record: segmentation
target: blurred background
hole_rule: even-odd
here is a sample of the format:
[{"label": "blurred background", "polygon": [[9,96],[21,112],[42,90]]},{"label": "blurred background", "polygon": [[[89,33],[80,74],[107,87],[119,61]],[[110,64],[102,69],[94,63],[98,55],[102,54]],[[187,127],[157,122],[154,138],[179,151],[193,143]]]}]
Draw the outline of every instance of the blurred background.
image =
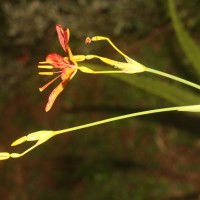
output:
[{"label": "blurred background", "polygon": [[[115,76],[86,74],[79,72],[69,84],[58,98],[50,112],[45,113],[44,108],[47,102],[48,96],[57,83],[40,94],[38,88],[45,84],[49,79],[45,77],[39,77],[37,66],[39,61],[44,61],[47,54],[53,52],[65,55],[59,43],[55,29],[57,23],[70,29],[70,46],[74,54],[95,54],[122,61],[122,57],[105,42],[98,42],[85,45],[84,41],[87,36],[101,35],[109,37],[120,49],[132,58],[147,66],[188,79],[199,84],[199,79],[178,40],[170,14],[167,1],[155,0],[151,1],[141,0],[45,0],[2,0],[0,6],[0,20],[1,24],[0,37],[0,151],[21,152],[29,146],[25,144],[18,147],[10,147],[11,143],[19,137],[38,130],[58,130],[129,113],[145,110],[165,107],[194,104],[200,101],[197,91],[152,74],[125,75]],[[200,155],[199,115],[192,113],[183,113],[169,112],[123,120],[73,132],[55,137],[23,157],[0,162],[0,199],[13,200],[66,200],[91,200],[110,199],[115,200],[138,199],[170,199],[200,199]],[[185,28],[197,45],[200,45],[200,5],[199,1],[176,0],[176,11]],[[101,68],[106,66],[95,60],[88,63],[93,66]]]}]

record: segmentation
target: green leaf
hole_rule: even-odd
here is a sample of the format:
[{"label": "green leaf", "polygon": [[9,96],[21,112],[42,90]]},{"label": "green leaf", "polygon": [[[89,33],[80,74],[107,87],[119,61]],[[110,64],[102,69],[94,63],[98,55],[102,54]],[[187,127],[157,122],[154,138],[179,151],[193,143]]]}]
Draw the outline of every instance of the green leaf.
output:
[{"label": "green leaf", "polygon": [[189,90],[179,86],[175,84],[167,83],[169,82],[162,81],[158,78],[154,78],[143,74],[133,75],[125,75],[127,74],[122,75],[116,74],[112,74],[111,76],[115,77],[127,83],[142,89],[160,97],[168,101],[177,105],[181,105],[196,104],[200,102],[200,96],[195,94]]},{"label": "green leaf", "polygon": [[176,13],[175,7],[174,0],[168,0],[169,12],[172,19],[174,28],[176,32],[177,37],[182,48],[189,61],[190,61],[193,66],[194,70],[194,73],[197,73],[197,78],[199,78],[200,76],[200,49],[196,44],[191,38],[187,32],[184,28],[183,24],[182,24],[180,19]]},{"label": "green leaf", "polygon": [[[150,93],[162,98],[176,105],[183,105],[198,104],[200,101],[200,96],[194,93],[193,91],[189,90],[189,87],[185,87],[184,84],[181,88],[180,84],[172,83],[172,81],[168,82],[166,79],[166,82],[162,80],[158,77],[156,75],[148,74],[144,72],[145,73],[135,74],[105,74],[111,76],[129,84],[135,87],[137,87],[146,91],[150,92]],[[95,70],[102,70],[109,69],[104,67],[106,66],[99,65],[93,64],[95,65],[87,64],[84,65]]]}]

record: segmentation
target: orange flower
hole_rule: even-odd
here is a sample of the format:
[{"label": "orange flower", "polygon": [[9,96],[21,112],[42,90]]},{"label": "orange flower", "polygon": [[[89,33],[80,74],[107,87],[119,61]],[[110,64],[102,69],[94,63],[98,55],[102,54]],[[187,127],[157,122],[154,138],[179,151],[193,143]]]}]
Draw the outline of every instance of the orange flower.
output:
[{"label": "orange flower", "polygon": [[59,40],[62,47],[67,54],[68,58],[65,58],[55,53],[52,53],[47,56],[45,62],[40,62],[38,68],[49,69],[58,69],[58,71],[48,72],[39,72],[40,75],[51,75],[59,73],[61,73],[49,82],[42,87],[41,86],[40,91],[44,91],[49,85],[59,78],[61,78],[61,82],[60,83],[51,93],[48,100],[45,110],[47,112],[51,109],[58,95],[63,91],[64,87],[73,77],[77,71],[77,66],[78,66],[76,62],[68,45],[69,39],[70,34],[68,29],[63,30],[61,26],[56,24],[56,28]]}]

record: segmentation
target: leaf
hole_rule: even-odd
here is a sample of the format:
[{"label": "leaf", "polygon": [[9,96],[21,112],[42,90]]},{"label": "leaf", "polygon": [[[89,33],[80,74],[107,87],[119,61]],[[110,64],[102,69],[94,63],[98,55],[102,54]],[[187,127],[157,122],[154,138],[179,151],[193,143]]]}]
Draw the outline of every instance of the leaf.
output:
[{"label": "leaf", "polygon": [[177,85],[162,81],[160,79],[151,77],[149,76],[145,76],[144,74],[134,75],[129,75],[131,76],[125,75],[121,75],[113,74],[112,76],[117,78],[125,82],[130,84],[147,91],[164,99],[170,102],[178,105],[193,104],[200,102],[200,97],[189,90],[181,87]]},{"label": "leaf", "polygon": [[177,37],[182,48],[189,61],[190,61],[193,66],[195,74],[196,72],[199,80],[200,74],[200,49],[196,44],[191,38],[187,32],[184,28],[183,24],[182,24],[180,19],[176,13],[175,7],[174,0],[168,0],[169,12],[172,19],[174,28],[176,32]]},{"label": "leaf", "polygon": [[[149,92],[170,102],[176,105],[180,105],[197,104],[200,102],[200,96],[196,94],[188,89],[184,89],[187,87],[182,87],[175,83],[174,84],[170,82],[166,81],[166,82],[162,80],[154,75],[149,74],[145,73],[140,73],[142,74],[106,74],[108,75],[118,79],[131,85],[139,88]],[[105,69],[105,67],[100,65],[84,65],[95,70],[98,69]]]}]

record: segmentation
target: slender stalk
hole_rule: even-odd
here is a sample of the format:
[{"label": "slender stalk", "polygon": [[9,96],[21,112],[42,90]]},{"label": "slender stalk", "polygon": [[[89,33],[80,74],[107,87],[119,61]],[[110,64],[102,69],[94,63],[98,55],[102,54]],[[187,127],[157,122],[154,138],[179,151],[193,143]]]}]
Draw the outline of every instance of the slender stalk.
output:
[{"label": "slender stalk", "polygon": [[95,70],[86,71],[80,70],[85,73],[96,74],[114,74],[119,73],[117,74],[121,73],[125,73],[123,71],[119,71],[115,70],[116,71],[112,70],[114,71],[93,71]]},{"label": "slender stalk", "polygon": [[[119,120],[133,117],[150,114],[163,112],[174,111],[199,112],[200,108],[200,105],[192,105],[188,106],[182,106],[165,108],[149,110],[147,111],[143,111],[135,113],[128,114],[102,120],[95,122],[90,123],[74,127],[56,131],[51,131],[45,136],[42,134],[41,133],[47,132],[45,131],[39,131],[41,135],[40,136],[37,143],[28,149],[21,153],[15,153],[1,152],[0,159],[0,160],[4,160],[10,158],[17,158],[22,156],[29,152],[38,146],[42,144],[54,136],[60,134],[85,128],[88,128],[94,126],[111,122]],[[38,137],[38,132],[34,132],[17,140],[13,143],[12,142],[12,146],[18,145],[26,141],[32,141],[27,139],[31,134],[32,138],[34,135]]]},{"label": "slender stalk", "polygon": [[154,69],[148,68],[146,68],[146,71],[162,76],[166,77],[173,80],[177,81],[190,86],[200,90],[200,85],[194,83],[178,77],[173,75],[171,75],[167,73],[162,72]]},{"label": "slender stalk", "polygon": [[174,107],[166,108],[156,109],[145,111],[134,113],[124,115],[115,117],[102,120],[95,122],[93,122],[91,123],[78,126],[66,129],[59,130],[54,132],[55,134],[55,135],[64,133],[77,130],[90,127],[111,122],[124,119],[138,116],[151,114],[155,113],[164,112],[172,111],[176,111],[182,107],[182,106],[180,107]]}]

